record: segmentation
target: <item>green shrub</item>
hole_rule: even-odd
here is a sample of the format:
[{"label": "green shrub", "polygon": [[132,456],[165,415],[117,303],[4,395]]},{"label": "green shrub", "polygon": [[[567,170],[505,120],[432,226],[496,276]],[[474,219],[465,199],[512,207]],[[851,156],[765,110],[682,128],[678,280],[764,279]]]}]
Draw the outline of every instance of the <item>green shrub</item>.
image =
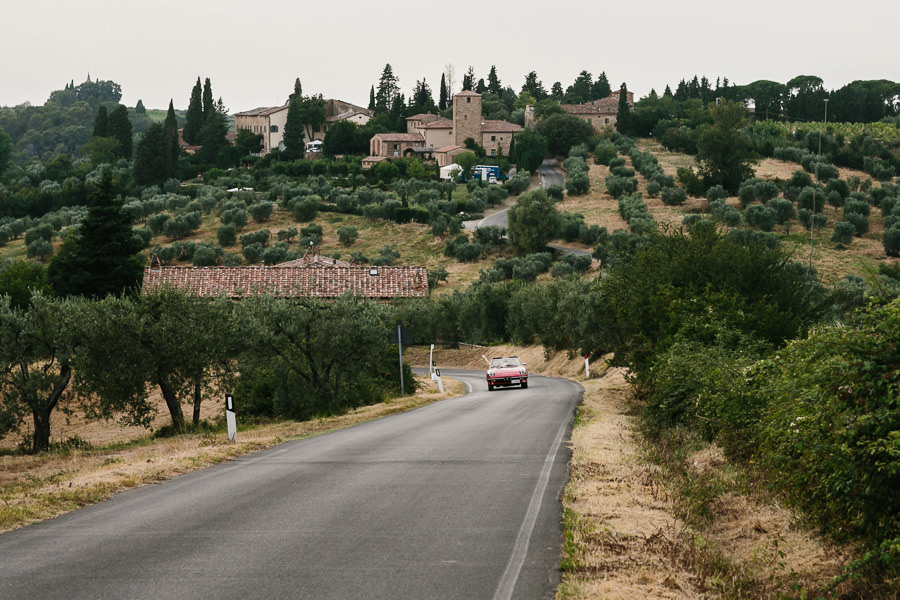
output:
[{"label": "green shrub", "polygon": [[549,197],[557,201],[563,200],[563,194],[564,190],[563,186],[556,184],[552,184],[546,188],[546,192]]},{"label": "green shrub", "polygon": [[337,233],[339,241],[346,246],[352,245],[358,238],[359,234],[357,228],[351,225],[345,225],[337,228]]},{"label": "green shrub", "polygon": [[744,216],[747,223],[752,226],[767,232],[772,230],[776,222],[776,213],[771,209],[767,207],[759,205],[754,205],[747,208]]},{"label": "green shrub", "polygon": [[614,144],[605,140],[598,143],[594,150],[594,163],[600,165],[609,165],[611,160],[617,158],[618,152]]},{"label": "green shrub", "polygon": [[831,241],[841,246],[849,246],[857,232],[856,228],[852,223],[845,221],[835,222],[834,230]]},{"label": "green shrub", "polygon": [[686,200],[687,195],[685,189],[680,187],[668,188],[662,190],[660,197],[663,203],[670,206],[678,206],[683,204]]},{"label": "green shrub", "polygon": [[893,257],[900,257],[900,227],[891,228],[885,229],[882,239],[886,254]]},{"label": "green shrub", "polygon": [[259,203],[249,206],[248,211],[253,219],[256,223],[261,223],[267,220],[272,213],[274,206],[272,202],[264,201]]},{"label": "green shrub", "polygon": [[566,190],[568,194],[573,196],[584,195],[589,191],[590,183],[588,175],[584,172],[576,172],[568,177],[566,183]]},{"label": "green shrub", "polygon": [[236,242],[237,238],[235,225],[231,224],[225,225],[218,228],[217,233],[217,239],[220,246],[225,247],[233,246]]},{"label": "green shrub", "polygon": [[709,202],[713,202],[719,200],[723,200],[729,197],[729,193],[720,185],[716,185],[708,189],[706,193],[706,198]]},{"label": "green shrub", "polygon": [[869,231],[869,221],[866,216],[856,213],[847,213],[844,217],[846,221],[852,224],[855,228],[857,237],[860,237]]}]

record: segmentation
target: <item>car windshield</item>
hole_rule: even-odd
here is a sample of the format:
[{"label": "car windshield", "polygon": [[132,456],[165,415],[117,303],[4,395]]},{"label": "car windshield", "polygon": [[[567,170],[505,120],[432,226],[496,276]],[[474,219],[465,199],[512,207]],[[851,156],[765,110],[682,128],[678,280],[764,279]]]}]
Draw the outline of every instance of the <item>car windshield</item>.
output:
[{"label": "car windshield", "polygon": [[491,361],[491,368],[513,368],[521,366],[519,359],[515,357],[509,358],[496,358]]}]

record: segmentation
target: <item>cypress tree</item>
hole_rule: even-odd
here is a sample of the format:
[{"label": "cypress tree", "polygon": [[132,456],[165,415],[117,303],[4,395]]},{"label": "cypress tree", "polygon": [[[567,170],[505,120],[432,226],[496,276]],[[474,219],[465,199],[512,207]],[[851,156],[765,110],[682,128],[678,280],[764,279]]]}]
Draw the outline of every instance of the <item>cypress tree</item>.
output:
[{"label": "cypress tree", "polygon": [[203,116],[204,122],[215,109],[215,103],[211,88],[211,82],[209,78],[206,78],[203,87],[202,98]]},{"label": "cypress tree", "polygon": [[374,111],[375,109],[376,102],[375,97],[375,89],[373,84],[370,91],[370,96],[368,108],[369,110]]},{"label": "cypress tree", "polygon": [[448,94],[446,82],[446,75],[442,73],[439,95],[439,104],[438,106],[441,111],[443,111],[447,108],[448,100]]},{"label": "cypress tree", "polygon": [[304,134],[301,113],[302,108],[301,103],[301,99],[296,98],[290,101],[284,129],[283,141],[285,146],[284,154],[290,159],[298,159],[303,157],[305,149],[304,144]]},{"label": "cypress tree", "polygon": [[289,96],[289,100],[292,100],[296,98],[302,98],[302,86],[299,77],[295,79],[295,80],[293,93]]},{"label": "cypress tree", "polygon": [[225,119],[226,113],[225,108],[220,98],[217,104],[213,104],[210,112],[206,117],[202,128],[201,129],[199,142],[202,147],[198,155],[202,162],[209,164],[216,164],[220,152],[227,144],[226,135],[227,137],[228,127]]},{"label": "cypress tree", "polygon": [[108,115],[106,107],[101,105],[98,111],[95,121],[93,133],[93,138],[103,137],[107,137],[108,129]]},{"label": "cypress tree", "polygon": [[145,115],[146,113],[146,109],[141,99],[139,99],[135,107],[135,114],[141,115]]},{"label": "cypress tree", "polygon": [[612,91],[605,72],[601,72],[597,79],[591,87],[590,100],[596,100],[608,97]]},{"label": "cypress tree", "polygon": [[163,123],[153,123],[141,138],[137,145],[133,171],[136,184],[144,186],[153,185],[162,185],[174,173],[171,158],[171,141],[170,132],[167,125]]},{"label": "cypress tree", "polygon": [[172,171],[173,175],[176,166],[180,152],[177,130],[177,118],[171,98],[165,121],[165,126],[167,134],[169,140],[168,145],[169,150],[168,153],[169,161],[172,166]]},{"label": "cypress tree", "polygon": [[496,67],[495,65],[492,65],[488,77],[488,81],[487,90],[492,93],[496,94],[499,96],[502,92],[502,86],[497,74]]},{"label": "cypress tree", "polygon": [[133,234],[131,220],[121,209],[121,200],[117,200],[112,188],[112,177],[109,170],[105,170],[97,187],[92,196],[92,203],[85,218],[81,223],[78,234],[67,238],[51,261],[48,270],[48,277],[56,294],[62,296],[79,296],[102,298],[110,294],[119,295],[137,290],[141,282],[143,270],[139,253],[141,244]]},{"label": "cypress tree", "polygon": [[118,155],[129,160],[132,156],[133,144],[133,128],[128,115],[128,109],[123,105],[119,105],[109,114],[107,134],[108,136],[116,139],[119,143],[119,150]]},{"label": "cypress tree", "polygon": [[190,145],[196,144],[199,138],[199,134],[203,124],[203,119],[204,115],[201,97],[202,89],[199,76],[195,85],[191,93],[189,104],[183,130],[183,137],[186,143]]},{"label": "cypress tree", "polygon": [[616,122],[616,130],[623,135],[627,135],[630,133],[632,121],[632,113],[627,98],[627,88],[625,83],[623,82],[620,88],[619,98]]}]

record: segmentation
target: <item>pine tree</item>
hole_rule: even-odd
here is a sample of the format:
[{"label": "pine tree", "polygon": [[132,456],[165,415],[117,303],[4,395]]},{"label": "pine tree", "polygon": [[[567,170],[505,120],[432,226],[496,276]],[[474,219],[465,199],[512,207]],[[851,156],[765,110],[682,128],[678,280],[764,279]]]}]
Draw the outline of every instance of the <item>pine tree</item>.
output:
[{"label": "pine tree", "polygon": [[373,84],[371,87],[370,93],[370,97],[369,101],[368,110],[373,111],[375,110],[376,106],[375,92],[375,88]]},{"label": "pine tree", "polygon": [[399,89],[399,80],[393,73],[392,68],[390,64],[386,64],[380,79],[376,95],[376,112],[382,114],[387,114],[391,109],[394,98],[398,95]]},{"label": "pine tree", "polygon": [[289,97],[289,101],[298,98],[302,98],[302,86],[299,77],[295,79],[293,93]]},{"label": "pine tree", "polygon": [[195,85],[191,93],[190,99],[185,122],[183,128],[183,137],[186,143],[190,145],[194,145],[198,143],[200,131],[203,124],[204,111],[201,97],[202,91],[201,79],[198,77]]},{"label": "pine tree", "polygon": [[56,294],[60,296],[79,296],[102,298],[110,294],[119,295],[137,291],[141,282],[143,270],[139,254],[140,244],[132,233],[131,219],[121,210],[121,201],[117,200],[112,188],[112,177],[109,170],[104,170],[96,190],[92,195],[92,202],[87,215],[80,225],[78,234],[67,238],[51,261],[48,270],[48,277]]},{"label": "pine tree", "polygon": [[146,109],[141,99],[139,99],[136,105],[134,110],[136,115],[145,115],[146,113]]},{"label": "pine tree", "polygon": [[487,90],[487,88],[484,80],[483,78],[478,80],[475,91],[480,94],[484,94]]},{"label": "pine tree", "polygon": [[620,88],[617,114],[616,121],[616,130],[623,135],[627,135],[631,132],[632,116],[631,108],[628,103],[628,96],[626,84],[623,82]]},{"label": "pine tree", "polygon": [[470,66],[466,73],[463,77],[462,84],[462,91],[472,91],[474,87],[475,83],[474,67]]},{"label": "pine tree", "polygon": [[202,95],[202,103],[204,122],[215,109],[215,103],[211,87],[211,82],[209,78],[206,78],[204,83]]},{"label": "pine tree", "polygon": [[590,97],[591,101],[609,97],[612,91],[605,72],[601,72],[597,79],[591,87]]},{"label": "pine tree", "polygon": [[302,158],[305,150],[304,141],[304,129],[301,114],[301,98],[296,98],[290,101],[284,128],[283,141],[285,146],[284,155],[290,160]]},{"label": "pine tree", "polygon": [[438,107],[440,111],[446,110],[448,103],[448,94],[446,82],[446,75],[442,73],[439,95],[439,102]]},{"label": "pine tree", "polygon": [[562,102],[564,98],[564,92],[560,82],[556,81],[551,87],[550,98],[558,102]]},{"label": "pine tree", "polygon": [[115,138],[119,143],[119,156],[128,159],[132,158],[133,142],[133,128],[128,115],[128,109],[123,105],[119,105],[109,114],[108,121],[107,137]]},{"label": "pine tree", "polygon": [[94,138],[107,137],[108,129],[108,115],[106,107],[101,105],[98,110],[94,125],[93,136]]},{"label": "pine tree", "polygon": [[167,132],[169,149],[167,155],[172,168],[173,175],[177,164],[180,152],[177,129],[178,131],[177,118],[171,98],[164,124]]},{"label": "pine tree", "polygon": [[497,74],[496,67],[495,65],[492,65],[488,77],[488,81],[487,90],[491,93],[495,94],[499,96],[502,91],[502,86]]},{"label": "pine tree", "polygon": [[673,94],[669,85],[667,84],[665,89],[664,92],[663,97],[667,97],[672,98]]}]

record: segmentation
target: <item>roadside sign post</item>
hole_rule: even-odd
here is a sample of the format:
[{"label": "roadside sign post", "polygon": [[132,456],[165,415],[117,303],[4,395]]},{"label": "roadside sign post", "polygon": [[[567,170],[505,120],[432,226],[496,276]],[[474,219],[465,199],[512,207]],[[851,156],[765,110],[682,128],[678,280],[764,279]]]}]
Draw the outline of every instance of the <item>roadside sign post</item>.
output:
[{"label": "roadside sign post", "polygon": [[590,372],[589,357],[588,353],[584,353],[585,370],[585,374],[586,378],[590,379]]},{"label": "roadside sign post", "polygon": [[395,329],[391,331],[390,341],[391,343],[396,342],[398,345],[399,363],[400,371],[401,397],[405,396],[405,388],[403,372],[402,351],[402,343],[405,342],[409,345],[414,344],[413,340],[400,321],[397,321]]},{"label": "roadside sign post", "polygon": [[443,393],[444,389],[439,369],[437,369],[436,364],[433,359],[434,344],[430,344],[430,354],[429,358],[431,379],[437,382],[439,392]]},{"label": "roadside sign post", "polygon": [[228,436],[229,442],[236,442],[236,416],[233,395],[227,393],[225,397],[226,401],[226,417]]}]

